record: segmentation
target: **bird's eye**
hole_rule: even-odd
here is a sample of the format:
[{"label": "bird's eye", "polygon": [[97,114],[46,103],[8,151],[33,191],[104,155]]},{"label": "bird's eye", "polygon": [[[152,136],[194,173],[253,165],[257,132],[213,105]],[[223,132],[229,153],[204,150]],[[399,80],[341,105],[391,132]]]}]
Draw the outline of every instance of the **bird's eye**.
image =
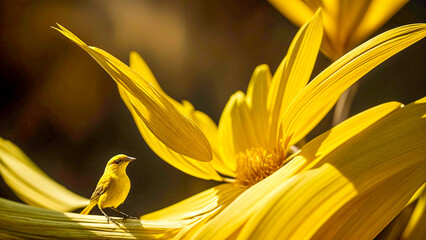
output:
[{"label": "bird's eye", "polygon": [[122,161],[119,160],[116,160],[115,163],[118,164]]}]

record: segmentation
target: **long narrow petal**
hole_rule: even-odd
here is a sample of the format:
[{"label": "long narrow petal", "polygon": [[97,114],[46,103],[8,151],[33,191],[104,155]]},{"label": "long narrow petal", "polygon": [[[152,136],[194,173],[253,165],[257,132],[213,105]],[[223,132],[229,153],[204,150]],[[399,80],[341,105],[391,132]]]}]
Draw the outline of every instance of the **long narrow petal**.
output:
[{"label": "long narrow petal", "polygon": [[82,48],[94,58],[110,75],[117,83],[122,86],[135,97],[133,104],[138,110],[139,116],[154,135],[167,146],[176,152],[200,161],[212,161],[212,151],[209,142],[202,132],[195,124],[176,109],[174,105],[148,82],[142,78],[129,67],[108,53],[100,49],[88,46],[74,35],[62,26],[58,25],[60,29],[56,29],[61,33]]},{"label": "long narrow petal", "polygon": [[34,207],[14,202],[0,198],[0,236],[7,236],[7,239],[15,239],[19,238],[26,239],[169,239],[176,235],[179,231],[192,222],[191,220],[166,221],[134,220],[127,220],[124,224],[120,218],[115,219],[123,226],[119,228],[112,223],[107,223],[104,216],[88,215],[84,215],[73,213],[66,213]]},{"label": "long narrow petal", "polygon": [[334,48],[338,49],[342,56],[347,50],[353,49],[348,47],[348,43],[351,39],[352,34],[362,20],[372,1],[370,0],[359,0],[357,1],[339,1],[339,9],[338,18],[335,19],[337,26],[338,24],[337,38],[337,42],[335,42],[339,45]]},{"label": "long narrow petal", "polygon": [[219,140],[222,145],[222,156],[227,159],[227,165],[235,171],[237,154],[253,147],[261,146],[256,135],[256,129],[252,120],[250,110],[247,104],[245,93],[239,91],[231,96],[222,113],[219,123]]},{"label": "long narrow petal", "polygon": [[[220,156],[220,149],[221,145],[218,139],[218,133],[217,126],[210,117],[203,113],[204,112],[196,111],[194,108],[189,102],[185,101],[182,104],[172,98],[165,93],[155,78],[148,65],[139,54],[135,52],[131,52],[130,57],[130,67],[144,79],[150,83],[161,93],[186,117],[194,122],[200,129],[204,133],[212,147],[213,155],[213,160],[210,162],[214,169],[225,175],[233,177],[235,174],[226,164],[225,159]],[[155,143],[147,144],[152,147],[161,146],[161,147],[152,150],[162,157],[166,155],[173,158],[164,159],[168,162],[173,162],[175,154],[167,154],[171,151],[168,147],[162,144]],[[159,140],[155,137],[148,138],[146,134],[142,134],[146,142],[151,141],[158,142]],[[137,123],[138,127],[147,128],[145,124]],[[178,162],[184,159],[182,156],[178,156]],[[161,153],[163,148],[167,149],[165,153]],[[133,104],[129,110],[133,112]],[[132,96],[127,91],[126,96]],[[137,116],[134,115],[137,122]],[[193,163],[190,165],[197,164],[198,163]],[[214,178],[217,178],[216,173]],[[121,91],[125,90],[123,87]]]},{"label": "long narrow petal", "polygon": [[306,85],[308,83],[321,43],[323,30],[322,25],[321,12],[319,9],[310,21],[303,25],[296,35],[290,46],[287,54],[285,58],[284,65],[279,67],[273,77],[269,97],[268,95],[269,108],[271,112],[271,138],[272,142],[278,142],[279,133],[278,129],[282,119],[283,114],[287,109],[293,100]]},{"label": "long narrow petal", "polygon": [[399,9],[403,7],[409,0],[372,0],[367,11],[363,16],[362,20],[357,27],[353,29],[353,32],[351,38],[352,39],[348,46],[353,46],[357,44],[362,41],[374,32],[396,13]]},{"label": "long narrow petal", "polygon": [[426,24],[413,24],[393,29],[363,44],[336,61],[321,73],[305,87],[293,102],[283,117],[283,133],[289,145],[293,144],[305,136],[312,128],[306,125],[312,126],[320,121],[326,114],[325,107],[331,108],[332,105],[345,90],[376,66],[395,54],[423,38],[426,34]]},{"label": "long narrow petal", "polygon": [[17,146],[6,140],[0,138],[0,173],[5,181],[17,195],[20,198],[27,203],[32,205],[59,211],[69,211],[81,208],[88,204],[89,200],[78,195],[70,191],[50,178],[29,159]]},{"label": "long narrow petal", "polygon": [[232,184],[223,184],[207,190],[187,199],[168,207],[158,211],[142,216],[142,219],[157,220],[155,219],[168,221],[175,220],[187,220],[191,219],[195,221],[183,228],[175,238],[176,239],[192,239],[193,234],[196,234],[197,230],[224,208],[230,204],[235,198],[246,189]]},{"label": "long narrow petal", "polygon": [[303,171],[311,169],[319,165],[319,162],[323,160],[325,157],[347,141],[360,134],[375,123],[403,107],[403,104],[396,102],[389,102],[372,108],[365,111],[350,118],[323,134],[317,137],[305,145],[303,147],[301,152],[295,156],[301,156],[305,159],[309,159],[311,161],[307,161],[306,166]]},{"label": "long narrow petal", "polygon": [[286,181],[303,167],[304,163],[303,159],[300,158],[290,162],[273,174],[248,189],[240,195],[227,207],[214,218],[204,225],[192,239],[226,239],[240,229],[251,215],[252,215],[257,211],[265,206],[265,202],[272,197],[274,192],[282,186]]},{"label": "long narrow petal", "polygon": [[150,213],[142,216],[141,219],[152,220],[169,220],[188,219],[199,216],[212,211],[216,209],[220,209],[227,205],[231,202],[240,194],[246,189],[229,183],[227,184],[222,184],[209,189],[202,192],[182,201],[168,207],[155,212]]},{"label": "long narrow petal", "polygon": [[199,127],[203,132],[211,144],[213,153],[213,159],[210,163],[216,171],[224,175],[231,177],[235,177],[235,172],[233,169],[234,164],[233,159],[226,158],[222,156],[222,148],[225,147],[219,140],[219,133],[218,128],[215,122],[206,114],[200,111],[196,111],[192,105],[192,104],[187,101],[183,101],[181,111]]},{"label": "long narrow petal", "polygon": [[404,230],[401,237],[403,239],[425,239],[426,237],[426,230],[424,226],[426,226],[426,192],[424,188],[423,191],[417,202],[413,212],[409,221],[406,228]]},{"label": "long narrow petal", "polygon": [[122,86],[118,85],[119,92],[121,97],[123,101],[126,105],[132,115],[135,122],[142,136],[151,149],[161,158],[168,163],[178,169],[186,173],[196,177],[209,180],[211,179],[220,181],[222,178],[215,170],[210,162],[197,161],[193,159],[184,156],[174,151],[168,147],[157,138],[146,126],[144,122],[139,116],[138,109],[132,104],[134,103],[130,100],[135,98],[125,89]]},{"label": "long narrow petal", "polygon": [[304,1],[300,0],[268,0],[271,4],[283,14],[291,21],[297,26],[301,26],[305,23],[310,19],[311,19],[314,14],[314,12]]},{"label": "long narrow petal", "polygon": [[268,65],[263,64],[256,67],[252,75],[247,91],[246,98],[247,104],[250,110],[250,116],[253,122],[254,127],[256,132],[256,137],[261,145],[266,146],[270,143],[268,142],[269,132],[269,112],[267,106],[267,102],[268,94],[271,82],[271,74]]}]

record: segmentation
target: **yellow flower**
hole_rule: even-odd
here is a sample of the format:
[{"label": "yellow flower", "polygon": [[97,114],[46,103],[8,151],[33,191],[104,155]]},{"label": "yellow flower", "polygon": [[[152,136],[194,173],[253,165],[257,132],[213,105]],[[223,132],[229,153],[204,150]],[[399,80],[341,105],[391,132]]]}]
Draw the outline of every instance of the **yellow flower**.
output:
[{"label": "yellow flower", "polygon": [[399,10],[403,6],[409,1],[407,0],[367,0],[355,1],[337,0],[327,1],[323,0],[319,1],[306,0],[308,1],[296,0],[268,0],[273,5],[284,15],[297,26],[301,26],[312,17],[317,9],[321,7],[323,11],[324,26],[325,36],[323,44],[323,52],[330,58],[334,60],[338,58],[362,42],[381,26]]},{"label": "yellow flower", "polygon": [[[114,231],[115,225],[100,224],[102,217],[57,212],[83,206],[87,201],[56,184],[39,170],[18,148],[6,141],[0,141],[0,172],[8,183],[25,202],[53,210],[39,209],[0,199],[0,233],[6,236],[64,237],[65,231],[71,232],[73,237],[94,238],[98,237],[119,238],[146,237],[158,238],[221,239],[231,238],[278,239],[369,239],[377,235],[407,204],[418,204],[419,213],[403,234],[416,234],[425,230],[418,225],[424,214],[424,196],[420,187],[426,182],[426,149],[424,120],[426,109],[426,97],[406,106],[396,102],[385,103],[354,116],[306,144],[299,150],[291,148],[314,127],[333,106],[340,94],[377,65],[426,36],[426,24],[409,25],[391,30],[363,44],[336,61],[308,83],[320,47],[323,32],[321,16],[319,11],[298,32],[281,64],[272,76],[267,65],[258,66],[254,72],[246,93],[238,92],[231,97],[223,112],[218,127],[206,114],[195,110],[189,102],[179,103],[166,94],[161,88],[147,65],[137,53],[130,53],[130,68],[104,51],[87,45],[60,25],[59,31],[90,54],[115,80],[123,100],[129,109],[145,141],[157,155],[180,170],[196,177],[226,182],[167,208],[142,216],[140,221],[131,221],[122,229]],[[195,141],[201,141],[204,137],[208,140],[191,149]],[[178,135],[189,131],[190,130],[181,141]],[[209,150],[210,145],[212,160],[208,162]],[[43,198],[53,203],[46,206]],[[47,193],[43,192],[44,186],[49,186]],[[33,197],[31,191],[39,194]]]}]

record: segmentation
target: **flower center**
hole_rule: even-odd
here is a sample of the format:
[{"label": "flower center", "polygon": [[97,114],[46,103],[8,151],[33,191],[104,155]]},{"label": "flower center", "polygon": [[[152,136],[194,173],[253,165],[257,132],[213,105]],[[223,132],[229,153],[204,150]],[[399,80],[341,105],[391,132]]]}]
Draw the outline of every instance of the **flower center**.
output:
[{"label": "flower center", "polygon": [[276,171],[281,167],[283,162],[281,158],[275,154],[269,153],[263,148],[251,148],[239,153],[237,156],[237,160],[236,175],[237,183],[247,186],[251,186],[267,177]]}]

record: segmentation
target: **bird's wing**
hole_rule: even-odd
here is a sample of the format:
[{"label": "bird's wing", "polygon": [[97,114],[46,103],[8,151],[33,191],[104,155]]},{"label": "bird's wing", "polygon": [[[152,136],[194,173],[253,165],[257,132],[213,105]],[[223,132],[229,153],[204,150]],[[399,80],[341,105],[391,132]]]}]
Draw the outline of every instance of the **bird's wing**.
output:
[{"label": "bird's wing", "polygon": [[98,183],[97,186],[90,199],[92,201],[94,200],[104,193],[108,188],[110,181],[110,179],[102,177],[101,178]]}]

